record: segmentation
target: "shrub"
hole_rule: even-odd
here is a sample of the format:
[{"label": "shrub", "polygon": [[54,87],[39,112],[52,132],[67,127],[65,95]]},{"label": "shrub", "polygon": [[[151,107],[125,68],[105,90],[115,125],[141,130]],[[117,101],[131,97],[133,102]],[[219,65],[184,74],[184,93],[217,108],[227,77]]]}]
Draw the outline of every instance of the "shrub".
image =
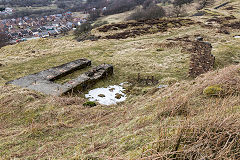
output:
[{"label": "shrub", "polygon": [[177,6],[176,5],[172,11],[173,16],[180,17],[178,16],[183,15],[187,12],[186,11],[183,7]]},{"label": "shrub", "polygon": [[74,33],[75,37],[77,40],[77,41],[81,42],[80,41],[90,40],[95,41],[99,39],[100,38],[93,35],[91,35],[91,31],[93,28],[91,24],[89,23],[85,23],[83,24],[76,29]]},{"label": "shrub", "polygon": [[214,3],[214,0],[198,0],[199,5],[197,9],[200,10],[204,8],[209,5]]},{"label": "shrub", "polygon": [[105,15],[109,15],[125,12],[131,10],[138,5],[136,1],[132,0],[114,0],[108,7],[108,9],[104,12],[102,13]]},{"label": "shrub", "polygon": [[98,18],[100,17],[101,11],[99,10],[95,10],[88,13],[90,14],[89,19],[90,21],[94,21]]},{"label": "shrub", "polygon": [[175,5],[173,6],[180,6],[180,7],[184,5],[184,4],[188,4],[193,2],[193,0],[174,0],[173,4]]},{"label": "shrub", "polygon": [[155,5],[157,4],[152,4],[146,9],[138,9],[135,13],[131,14],[128,18],[130,20],[140,20],[153,19],[157,19],[165,16],[166,14],[165,15],[165,11],[162,7]]},{"label": "shrub", "polygon": [[92,29],[92,27],[90,23],[84,23],[78,27],[77,28],[74,33],[76,37],[77,36],[80,36],[81,34],[90,32]]},{"label": "shrub", "polygon": [[153,4],[153,1],[151,0],[147,0],[145,1],[144,1],[143,5],[143,9],[147,9],[149,7],[151,6],[149,5]]},{"label": "shrub", "polygon": [[188,4],[193,2],[193,0],[175,0],[173,1],[174,9],[172,11],[172,15],[173,13],[176,17],[180,17],[179,16],[185,13],[185,11],[183,7],[183,5]]},{"label": "shrub", "polygon": [[217,96],[221,95],[221,94],[223,90],[220,85],[212,85],[214,86],[209,86],[204,89],[203,94],[209,96]]}]

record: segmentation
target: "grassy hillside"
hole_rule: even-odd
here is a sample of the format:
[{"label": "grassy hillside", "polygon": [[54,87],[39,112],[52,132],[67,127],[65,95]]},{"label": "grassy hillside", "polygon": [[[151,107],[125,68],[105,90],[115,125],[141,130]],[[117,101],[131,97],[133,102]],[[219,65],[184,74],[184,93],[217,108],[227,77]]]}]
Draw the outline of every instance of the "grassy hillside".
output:
[{"label": "grassy hillside", "polygon": [[[226,6],[217,10],[208,7],[206,16],[198,17],[187,17],[196,22],[192,25],[175,28],[169,27],[167,31],[141,35],[125,39],[101,39],[94,41],[77,42],[72,35],[56,39],[42,39],[30,41],[0,48],[0,159],[117,159],[200,159],[204,158],[213,159],[238,159],[240,155],[240,139],[239,135],[240,115],[240,50],[239,39],[232,37],[240,34],[238,29],[228,27],[229,34],[218,33],[218,29],[225,24],[232,24],[239,21],[239,13],[240,5],[238,1],[234,1]],[[108,106],[98,105],[92,108],[84,107],[83,103],[87,101],[83,96],[76,95],[57,97],[48,96],[22,88],[5,84],[7,81],[46,69],[79,58],[87,58],[93,61],[93,65],[104,63],[111,63],[114,67],[114,76],[99,82],[94,87],[113,85],[128,81],[133,83],[126,86],[128,99],[124,102],[116,105]],[[190,54],[185,49],[192,46],[183,42],[170,40],[178,38],[187,37],[191,40],[200,35],[214,47],[212,53],[216,58],[215,70],[193,79],[188,77],[189,58]],[[139,72],[142,77],[153,76],[159,80],[159,84],[166,84],[170,87],[159,89],[155,86],[141,86],[135,80]],[[213,13],[220,15],[219,19],[233,14],[237,19],[224,20],[219,23],[212,22],[213,27],[207,26],[206,22],[214,17]],[[130,27],[124,30],[117,30],[101,33],[96,29],[91,32],[102,37],[135,29]],[[224,8],[234,6],[235,10],[228,10]],[[67,77],[67,79],[77,76],[74,74]]]}]

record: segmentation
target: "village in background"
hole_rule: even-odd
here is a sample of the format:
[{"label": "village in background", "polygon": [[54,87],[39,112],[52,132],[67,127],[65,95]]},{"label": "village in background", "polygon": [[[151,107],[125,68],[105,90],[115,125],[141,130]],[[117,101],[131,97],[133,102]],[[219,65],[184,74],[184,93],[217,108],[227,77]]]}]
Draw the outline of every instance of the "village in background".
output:
[{"label": "village in background", "polygon": [[[46,16],[33,18],[27,16],[23,17],[8,19],[4,19],[0,20],[0,32],[4,32],[8,35],[11,40],[10,43],[12,44],[23,41],[40,38],[45,38],[51,36],[56,36],[62,33],[65,33],[71,30],[75,30],[77,26],[79,26],[83,23],[87,21],[87,14],[81,14],[80,17],[77,13],[76,15],[69,11],[70,12],[68,12]],[[7,14],[9,15],[14,13],[14,10],[11,8],[6,8],[0,12],[0,14]]]}]

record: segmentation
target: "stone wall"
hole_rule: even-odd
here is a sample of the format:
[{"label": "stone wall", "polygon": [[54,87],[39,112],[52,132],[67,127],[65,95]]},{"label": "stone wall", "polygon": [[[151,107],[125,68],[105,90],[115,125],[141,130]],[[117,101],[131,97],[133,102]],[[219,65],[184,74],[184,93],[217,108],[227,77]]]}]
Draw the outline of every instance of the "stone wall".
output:
[{"label": "stone wall", "polygon": [[195,41],[193,42],[192,43],[192,47],[190,51],[191,52],[190,65],[189,70],[189,74],[190,76],[195,78],[196,77],[213,69],[214,64],[215,60],[215,58],[211,53],[212,47],[210,43],[201,41]]}]

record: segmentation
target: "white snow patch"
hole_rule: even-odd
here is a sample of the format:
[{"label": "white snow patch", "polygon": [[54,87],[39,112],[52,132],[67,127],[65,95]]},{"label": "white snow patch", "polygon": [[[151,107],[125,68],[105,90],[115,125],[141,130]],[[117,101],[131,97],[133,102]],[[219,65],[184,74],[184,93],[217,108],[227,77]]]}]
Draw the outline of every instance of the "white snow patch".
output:
[{"label": "white snow patch", "polygon": [[[89,101],[96,101],[101,104],[104,105],[111,105],[119,103],[117,102],[122,102],[126,100],[126,94],[122,92],[125,90],[122,86],[124,83],[119,84],[121,85],[116,85],[110,86],[106,88],[98,88],[91,90],[90,90],[88,94],[85,94],[85,97],[89,99]],[[116,94],[120,94],[122,95],[121,98],[117,99],[116,96]],[[98,95],[103,95],[106,97],[101,97]]]}]

